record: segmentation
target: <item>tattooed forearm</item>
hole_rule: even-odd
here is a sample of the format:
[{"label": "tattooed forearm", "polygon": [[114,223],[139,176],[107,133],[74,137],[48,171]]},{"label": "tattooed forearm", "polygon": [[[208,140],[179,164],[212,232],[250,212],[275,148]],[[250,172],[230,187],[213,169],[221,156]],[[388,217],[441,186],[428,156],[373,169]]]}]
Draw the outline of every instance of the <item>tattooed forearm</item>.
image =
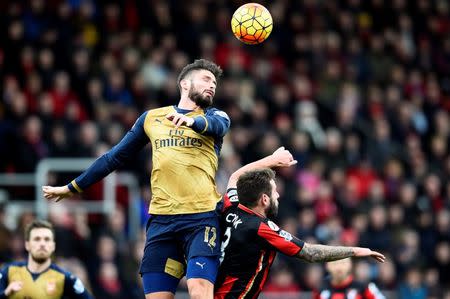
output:
[{"label": "tattooed forearm", "polygon": [[337,260],[342,259],[353,256],[354,254],[352,247],[335,246],[331,246],[315,244],[311,244],[305,243],[303,249],[298,253],[297,257],[305,260],[309,262],[324,262]]}]

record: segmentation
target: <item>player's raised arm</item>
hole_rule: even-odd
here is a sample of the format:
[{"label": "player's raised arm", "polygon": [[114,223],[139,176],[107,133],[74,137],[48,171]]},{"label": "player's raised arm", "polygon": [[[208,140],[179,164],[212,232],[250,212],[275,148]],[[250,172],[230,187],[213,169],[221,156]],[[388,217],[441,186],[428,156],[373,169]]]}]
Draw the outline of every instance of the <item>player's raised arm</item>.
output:
[{"label": "player's raised arm", "polygon": [[240,168],[231,175],[228,182],[227,189],[231,188],[235,188],[238,180],[241,175],[248,171],[254,170],[262,168],[284,167],[288,167],[297,164],[297,161],[293,159],[293,157],[291,153],[283,147],[280,147],[272,154],[254,162],[248,164]]},{"label": "player's raised arm", "polygon": [[305,260],[309,262],[325,262],[338,260],[350,257],[369,257],[373,258],[379,262],[385,262],[385,256],[378,252],[370,250],[369,248],[356,247],[336,246],[330,246],[326,245],[314,244],[305,243],[302,249],[298,252],[297,257],[301,259]]},{"label": "player's raised arm", "polygon": [[116,169],[133,156],[149,142],[149,139],[144,130],[144,123],[147,112],[146,112],[140,116],[132,128],[127,133],[120,142],[109,151],[100,157],[85,171],[79,176],[67,185],[58,187],[44,186],[42,188],[45,198],[57,201],[69,197],[74,193],[79,193],[100,180]]}]

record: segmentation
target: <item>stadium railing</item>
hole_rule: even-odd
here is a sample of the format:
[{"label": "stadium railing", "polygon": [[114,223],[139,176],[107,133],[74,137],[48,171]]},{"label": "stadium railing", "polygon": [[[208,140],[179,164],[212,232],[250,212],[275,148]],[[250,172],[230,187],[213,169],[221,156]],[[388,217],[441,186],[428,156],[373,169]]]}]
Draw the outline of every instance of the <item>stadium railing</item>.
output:
[{"label": "stadium railing", "polygon": [[[39,218],[43,219],[47,219],[48,215],[48,201],[44,198],[41,187],[48,184],[48,174],[52,172],[74,172],[84,170],[92,164],[95,160],[90,158],[48,158],[40,161],[36,169],[35,173],[20,173],[14,174],[4,173],[0,173],[0,188],[6,186],[13,187],[20,186],[25,187],[30,186],[35,188],[35,201],[25,200],[20,200],[0,189],[1,201],[5,202],[5,207],[8,213],[11,222],[11,215],[19,215],[25,211],[34,211]],[[103,180],[103,197],[101,201],[85,201],[87,200],[73,202],[69,201],[65,201],[65,205],[74,208],[80,207],[84,209],[89,213],[102,213],[106,215],[112,213],[116,207],[116,186],[120,185],[127,187],[129,194],[128,217],[129,237],[133,242],[137,238],[140,227],[141,219],[140,208],[140,192],[138,182],[136,178],[133,174],[125,172],[113,172]],[[13,223],[9,223],[11,228]]]}]

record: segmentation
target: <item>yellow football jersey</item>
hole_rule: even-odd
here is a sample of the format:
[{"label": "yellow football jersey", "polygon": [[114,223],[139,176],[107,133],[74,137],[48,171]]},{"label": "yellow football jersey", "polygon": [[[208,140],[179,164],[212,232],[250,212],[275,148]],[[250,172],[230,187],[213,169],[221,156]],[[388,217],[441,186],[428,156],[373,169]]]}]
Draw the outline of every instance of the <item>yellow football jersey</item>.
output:
[{"label": "yellow football jersey", "polygon": [[[153,165],[151,179],[152,198],[149,210],[149,214],[167,215],[190,214],[208,212],[214,210],[217,202],[220,198],[215,185],[215,176],[218,166],[218,159],[224,136],[229,129],[230,121],[225,112],[213,108],[194,110],[184,110],[172,105],[147,111],[140,116],[133,127],[116,146],[97,160],[84,172],[69,184],[68,188],[73,192],[81,192],[110,173],[136,154],[150,141],[152,146],[152,161]],[[177,112],[194,118],[194,122],[191,127],[183,126],[176,129],[172,121],[166,119],[167,114]]]},{"label": "yellow football jersey", "polygon": [[[147,113],[144,124],[144,129],[152,144],[152,161],[153,165],[151,179],[152,198],[149,210],[149,214],[161,214],[168,215],[206,212],[214,210],[216,205],[220,198],[215,185],[215,176],[218,166],[218,154],[215,148],[216,138],[212,135],[204,135],[187,126],[182,126],[176,129],[171,121],[166,119],[166,115],[176,111],[174,105],[152,110]],[[186,112],[188,117],[205,117],[204,110]]]},{"label": "yellow football jersey", "polygon": [[11,294],[6,298],[13,299],[59,299],[68,296],[71,298],[91,298],[90,294],[88,294],[80,280],[69,273],[62,270],[53,263],[48,269],[41,273],[37,274],[32,274],[27,268],[27,264],[24,262],[17,262],[7,265],[0,273],[0,278],[1,282],[5,287],[10,283],[16,281],[22,282],[22,288],[18,291]]}]

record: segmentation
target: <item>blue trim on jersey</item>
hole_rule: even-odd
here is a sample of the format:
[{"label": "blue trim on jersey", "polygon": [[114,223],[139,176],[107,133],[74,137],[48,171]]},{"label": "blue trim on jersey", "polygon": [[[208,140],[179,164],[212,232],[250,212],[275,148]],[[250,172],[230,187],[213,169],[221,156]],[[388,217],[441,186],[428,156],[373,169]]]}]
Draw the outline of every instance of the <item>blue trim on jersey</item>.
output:
[{"label": "blue trim on jersey", "polygon": [[[83,190],[100,180],[122,165],[139,151],[150,141],[144,129],[144,123],[148,111],[140,116],[134,125],[117,145],[116,145],[109,151],[96,160],[88,169],[75,179],[76,184]],[[76,191],[71,182],[67,185],[72,192],[76,192]]]},{"label": "blue trim on jersey", "polygon": [[214,284],[216,279],[220,262],[218,256],[211,256],[207,257],[201,256],[197,256],[192,258],[188,261],[186,276],[187,279],[196,278],[200,278],[205,279],[209,281]]},{"label": "blue trim on jersey", "polygon": [[184,109],[179,107],[175,105],[173,105],[173,106],[177,113],[186,114],[193,111],[195,110],[188,109]]},{"label": "blue trim on jersey", "polygon": [[158,292],[170,292],[175,294],[179,281],[179,279],[165,273],[155,272],[147,272],[142,274],[142,280],[143,284],[144,294],[148,294]]}]

